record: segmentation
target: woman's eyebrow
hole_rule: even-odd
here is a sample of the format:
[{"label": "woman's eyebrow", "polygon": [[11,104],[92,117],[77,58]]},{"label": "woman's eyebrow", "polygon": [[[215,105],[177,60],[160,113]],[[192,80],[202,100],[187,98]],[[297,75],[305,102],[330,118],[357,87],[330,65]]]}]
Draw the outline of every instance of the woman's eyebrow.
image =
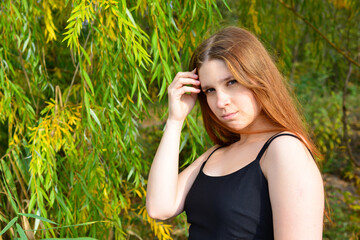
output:
[{"label": "woman's eyebrow", "polygon": [[[229,76],[228,76],[224,78],[217,81],[219,83],[234,79],[235,78],[231,75]],[[207,89],[211,87],[206,85],[201,84],[201,89],[204,90],[202,89]]]}]

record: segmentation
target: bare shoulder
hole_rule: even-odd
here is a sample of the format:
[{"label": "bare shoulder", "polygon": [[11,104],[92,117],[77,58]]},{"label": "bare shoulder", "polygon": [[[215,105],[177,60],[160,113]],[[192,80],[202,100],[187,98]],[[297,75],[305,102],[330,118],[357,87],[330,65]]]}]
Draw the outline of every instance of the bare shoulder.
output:
[{"label": "bare shoulder", "polygon": [[318,171],[315,161],[309,151],[303,143],[296,137],[285,135],[276,138],[272,141],[265,153],[261,161],[261,165],[265,176],[268,176],[270,172],[279,171],[284,171],[294,169],[300,170],[303,167],[309,168],[313,168],[314,171]]},{"label": "bare shoulder", "polygon": [[265,176],[268,181],[269,192],[273,213],[275,239],[321,239],[322,235],[322,227],[324,204],[323,184],[320,172],[314,160],[305,145],[297,138],[290,136],[279,136],[270,144],[260,163]]}]

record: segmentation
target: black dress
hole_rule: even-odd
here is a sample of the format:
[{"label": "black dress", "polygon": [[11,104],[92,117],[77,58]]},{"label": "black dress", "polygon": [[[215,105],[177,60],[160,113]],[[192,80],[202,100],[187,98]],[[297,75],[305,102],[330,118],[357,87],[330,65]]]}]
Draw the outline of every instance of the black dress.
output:
[{"label": "black dress", "polygon": [[243,240],[252,239],[266,240],[274,239],[273,228],[272,212],[267,181],[260,167],[260,160],[263,154],[273,139],[280,136],[287,135],[295,137],[297,136],[285,133],[273,136],[265,143],[254,161],[233,173],[223,176],[208,176],[203,173],[204,166],[210,157],[218,148],[213,151],[202,165],[200,171],[191,188],[185,200],[185,204],[184,208],[187,215],[188,222],[191,224],[189,230],[189,240],[222,240],[239,239]]}]

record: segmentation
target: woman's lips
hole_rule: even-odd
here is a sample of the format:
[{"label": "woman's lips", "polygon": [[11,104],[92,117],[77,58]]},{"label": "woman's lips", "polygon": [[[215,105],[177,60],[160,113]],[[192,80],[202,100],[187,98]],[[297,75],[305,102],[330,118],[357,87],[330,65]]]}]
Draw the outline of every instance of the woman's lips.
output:
[{"label": "woman's lips", "polygon": [[234,113],[230,113],[228,114],[222,115],[222,118],[226,120],[230,120],[236,116],[237,112],[232,112]]}]

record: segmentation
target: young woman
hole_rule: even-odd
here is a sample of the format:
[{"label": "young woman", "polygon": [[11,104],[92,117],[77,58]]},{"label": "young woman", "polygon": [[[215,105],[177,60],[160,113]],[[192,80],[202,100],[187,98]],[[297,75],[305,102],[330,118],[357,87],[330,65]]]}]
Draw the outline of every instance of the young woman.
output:
[{"label": "young woman", "polygon": [[[147,211],[152,218],[164,220],[176,216],[185,210],[190,224],[189,239],[250,239],[303,240],[322,239],[322,231],[324,199],[322,178],[312,155],[317,155],[317,150],[308,135],[283,79],[269,55],[257,38],[247,31],[236,27],[229,27],[218,32],[201,44],[193,54],[190,65],[191,72],[179,72],[168,89],[169,101],[169,113],[164,133],[153,161],[149,175],[147,191]],[[205,127],[215,145],[203,154],[182,172],[178,173],[179,144],[181,131],[184,120],[191,111],[197,99],[200,103]]]}]

